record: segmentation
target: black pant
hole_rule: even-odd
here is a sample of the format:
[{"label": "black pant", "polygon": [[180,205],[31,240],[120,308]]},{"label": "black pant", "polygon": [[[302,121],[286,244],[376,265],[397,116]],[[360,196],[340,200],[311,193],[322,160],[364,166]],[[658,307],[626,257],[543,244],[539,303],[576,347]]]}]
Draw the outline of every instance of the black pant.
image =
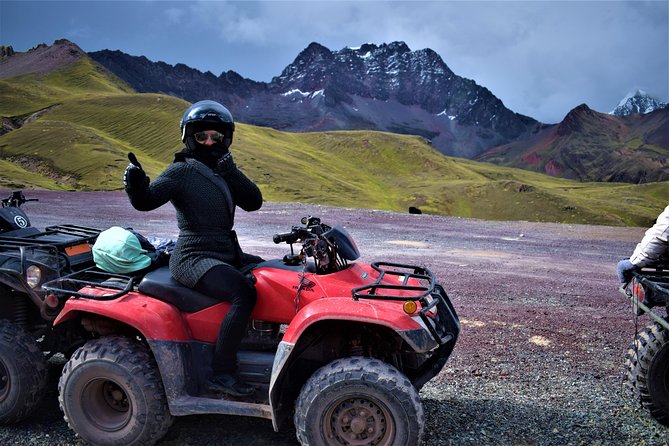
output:
[{"label": "black pant", "polygon": [[238,270],[232,266],[220,265],[210,269],[198,282],[194,288],[198,292],[223,301],[231,301],[232,305],[222,322],[220,327],[212,366],[214,373],[230,373],[235,371],[237,364],[236,352],[246,330],[247,322],[257,300],[257,295],[254,285]]}]

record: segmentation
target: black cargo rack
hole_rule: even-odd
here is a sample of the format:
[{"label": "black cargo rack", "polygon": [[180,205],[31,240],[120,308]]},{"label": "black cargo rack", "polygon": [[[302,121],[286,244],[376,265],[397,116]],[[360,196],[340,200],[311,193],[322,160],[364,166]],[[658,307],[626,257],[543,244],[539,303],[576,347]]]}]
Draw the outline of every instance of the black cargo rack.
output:
[{"label": "black cargo rack", "polygon": [[[113,300],[127,294],[134,289],[134,285],[137,278],[133,276],[111,273],[94,268],[89,268],[59,278],[42,284],[42,289],[51,294],[58,296],[70,296],[83,297],[98,300]],[[100,288],[118,290],[114,293],[102,295],[81,292],[80,290],[86,287],[93,288]]]},{"label": "black cargo rack", "polygon": [[[79,244],[85,242],[89,243],[94,241],[101,231],[98,229],[82,226],[72,225],[57,225],[44,228],[46,230],[30,234],[16,237],[8,236],[0,236],[0,246],[11,246],[48,245],[62,247],[67,247]],[[49,239],[52,236],[68,236],[77,238],[59,240],[55,238]]]},{"label": "black cargo rack", "polygon": [[[455,339],[459,330],[459,323],[454,309],[442,287],[436,284],[435,276],[428,268],[418,266],[381,262],[371,263],[372,268],[379,272],[379,276],[374,283],[352,289],[353,300],[366,299],[403,301],[419,301],[422,309],[417,313],[424,326],[438,345],[443,345]],[[402,296],[395,294],[380,294],[379,290],[411,291],[416,294]],[[399,284],[381,283],[387,276],[397,277]],[[409,279],[417,279],[421,285],[408,285]],[[431,317],[426,314],[435,308],[437,308],[436,316]],[[431,299],[427,299],[429,295]]]},{"label": "black cargo rack", "polygon": [[658,270],[642,270],[633,272],[633,275],[639,283],[653,291],[653,301],[669,304],[669,270],[664,270],[660,269]]},{"label": "black cargo rack", "polygon": [[[361,298],[368,299],[399,300],[397,301],[416,300],[421,300],[433,293],[435,284],[435,278],[433,273],[429,269],[419,266],[380,262],[371,263],[372,268],[379,272],[379,276],[375,283],[355,288],[352,291],[353,299],[357,300]],[[377,290],[394,290],[411,291],[416,292],[416,295],[408,296],[399,296],[395,294],[379,294]],[[387,276],[396,276],[401,283],[396,285],[388,283],[381,283]],[[409,279],[416,279],[426,285],[408,285]]]},{"label": "black cargo rack", "polygon": [[99,229],[83,226],[68,224],[63,225],[57,225],[45,227],[44,233],[48,235],[55,233],[67,235],[78,236],[82,238],[94,238],[98,236],[101,230]]},{"label": "black cargo rack", "polygon": [[[667,330],[669,330],[669,322],[663,317],[653,311],[652,307],[662,305],[669,306],[669,269],[665,267],[659,267],[652,269],[648,268],[631,272],[634,279],[619,287],[619,291],[630,300],[634,311],[637,316],[645,313]],[[640,284],[645,292],[650,291],[642,301],[637,295],[635,283]]]}]

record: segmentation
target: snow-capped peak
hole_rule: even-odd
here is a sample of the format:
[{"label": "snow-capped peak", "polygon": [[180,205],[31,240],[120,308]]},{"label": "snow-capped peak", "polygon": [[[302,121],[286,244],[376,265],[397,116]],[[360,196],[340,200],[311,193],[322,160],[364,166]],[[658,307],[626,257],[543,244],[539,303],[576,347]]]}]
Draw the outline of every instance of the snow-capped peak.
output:
[{"label": "snow-capped peak", "polygon": [[626,116],[634,114],[646,114],[659,109],[666,107],[667,103],[662,102],[650,96],[645,91],[638,89],[633,93],[631,92],[623,98],[615,109],[608,114],[619,116]]}]

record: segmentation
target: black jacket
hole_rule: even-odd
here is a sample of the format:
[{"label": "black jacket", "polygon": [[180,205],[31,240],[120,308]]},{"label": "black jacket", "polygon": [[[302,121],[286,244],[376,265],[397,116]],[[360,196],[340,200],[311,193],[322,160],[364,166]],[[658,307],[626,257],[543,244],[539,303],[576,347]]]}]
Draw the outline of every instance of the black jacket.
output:
[{"label": "black jacket", "polygon": [[180,233],[170,260],[170,270],[174,278],[186,286],[194,287],[201,277],[213,266],[224,264],[240,266],[240,250],[233,230],[235,206],[239,206],[246,211],[258,210],[262,204],[262,194],[256,185],[235,167],[222,174],[216,169],[212,169],[196,159],[188,157],[177,157],[176,161],[171,165],[146,187],[128,192],[131,203],[136,210],[147,211],[155,209],[170,201],[176,209],[177,222]]}]

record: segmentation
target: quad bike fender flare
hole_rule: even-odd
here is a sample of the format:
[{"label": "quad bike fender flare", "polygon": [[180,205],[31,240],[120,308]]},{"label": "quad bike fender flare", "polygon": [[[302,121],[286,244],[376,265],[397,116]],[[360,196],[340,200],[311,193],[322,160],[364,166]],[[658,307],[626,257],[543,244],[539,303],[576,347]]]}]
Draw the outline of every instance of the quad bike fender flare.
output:
[{"label": "quad bike fender flare", "polygon": [[148,340],[190,341],[190,336],[184,322],[180,311],[175,307],[167,303],[136,293],[132,292],[113,300],[98,300],[86,298],[70,298],[65,304],[63,309],[54,322],[54,326],[79,316],[88,315],[102,316],[128,325],[136,329]]},{"label": "quad bike fender flare", "polygon": [[[386,327],[394,331],[417,352],[424,352],[439,347],[419,319],[406,315],[397,304],[381,301],[377,301],[373,304],[363,301],[354,301],[350,298],[332,298],[315,301],[303,308],[291,322],[278,347],[273,364],[269,392],[269,400],[274,430],[278,432],[280,423],[283,418],[281,414],[280,391],[287,371],[290,367],[292,357],[301,335],[308,329],[322,322],[339,320],[349,322],[357,322],[363,324],[372,324]],[[452,350],[454,341],[446,345],[442,345],[440,349],[448,350],[445,356]]]},{"label": "quad bike fender flare", "polygon": [[355,301],[350,298],[328,298],[314,301],[300,310],[291,322],[282,339],[285,343],[294,344],[308,328],[314,324],[325,321],[334,321],[338,320],[350,322],[356,322],[384,326],[396,332],[417,352],[424,352],[434,348],[438,345],[431,337],[429,333],[425,328],[420,318],[407,315],[396,302],[382,301],[367,301],[361,300]]}]

